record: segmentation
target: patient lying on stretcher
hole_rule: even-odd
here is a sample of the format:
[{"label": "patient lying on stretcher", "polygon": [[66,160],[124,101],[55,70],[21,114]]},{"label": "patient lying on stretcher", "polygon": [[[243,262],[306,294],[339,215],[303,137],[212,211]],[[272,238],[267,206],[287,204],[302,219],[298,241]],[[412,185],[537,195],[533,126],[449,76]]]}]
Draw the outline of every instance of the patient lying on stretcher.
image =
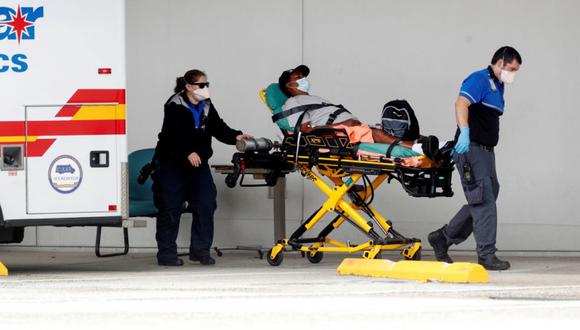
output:
[{"label": "patient lying on stretcher", "polygon": [[436,136],[423,137],[417,133],[410,138],[400,139],[380,128],[371,128],[367,125],[362,124],[358,119],[342,106],[333,104],[317,96],[309,95],[309,82],[305,79],[311,71],[303,64],[294,69],[284,71],[279,78],[279,87],[288,98],[282,109],[282,117],[286,119],[291,127],[298,125],[301,132],[308,133],[315,128],[333,128],[344,129],[347,133],[351,142],[397,144],[410,149],[433,160],[439,161],[441,156],[439,142]]}]

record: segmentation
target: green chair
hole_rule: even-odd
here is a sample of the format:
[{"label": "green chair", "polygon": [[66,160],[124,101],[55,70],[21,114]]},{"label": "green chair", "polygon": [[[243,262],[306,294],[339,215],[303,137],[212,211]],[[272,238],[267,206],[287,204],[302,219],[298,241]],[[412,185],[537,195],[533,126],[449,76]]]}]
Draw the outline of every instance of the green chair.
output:
[{"label": "green chair", "polygon": [[[129,217],[156,217],[158,211],[153,202],[152,181],[149,177],[144,184],[140,185],[137,181],[141,168],[152,160],[155,149],[143,149],[132,152],[128,157],[129,205]],[[95,253],[98,257],[108,257],[126,255],[129,251],[129,239],[128,228],[123,227],[123,232],[124,248],[123,252],[107,254],[102,254],[100,250],[102,229],[103,226],[97,226]]]},{"label": "green chair", "polygon": [[137,181],[141,168],[146,164],[150,162],[153,156],[155,149],[142,149],[132,152],[128,157],[129,185],[129,217],[155,217],[158,211],[153,202],[152,181],[149,177],[142,186]]}]

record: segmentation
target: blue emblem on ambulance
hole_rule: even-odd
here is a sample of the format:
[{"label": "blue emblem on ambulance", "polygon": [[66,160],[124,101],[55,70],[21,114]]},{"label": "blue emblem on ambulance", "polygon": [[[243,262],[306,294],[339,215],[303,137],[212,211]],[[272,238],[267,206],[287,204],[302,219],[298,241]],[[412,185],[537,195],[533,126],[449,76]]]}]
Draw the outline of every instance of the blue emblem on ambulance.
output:
[{"label": "blue emblem on ambulance", "polygon": [[42,7],[35,8],[31,7],[20,7],[20,4],[16,10],[9,7],[0,7],[0,41],[5,39],[12,40],[17,40],[19,45],[22,40],[35,40],[35,23],[37,19],[44,16],[44,8]]},{"label": "blue emblem on ambulance", "polygon": [[74,157],[67,155],[61,155],[54,160],[49,167],[48,178],[49,176],[49,182],[53,189],[62,194],[68,194],[73,192],[79,188],[83,178],[82,168],[79,162]]},{"label": "blue emblem on ambulance", "polygon": [[70,165],[57,165],[56,170],[55,170],[57,174],[63,174],[67,173],[74,174],[75,170],[72,165],[68,164]]}]

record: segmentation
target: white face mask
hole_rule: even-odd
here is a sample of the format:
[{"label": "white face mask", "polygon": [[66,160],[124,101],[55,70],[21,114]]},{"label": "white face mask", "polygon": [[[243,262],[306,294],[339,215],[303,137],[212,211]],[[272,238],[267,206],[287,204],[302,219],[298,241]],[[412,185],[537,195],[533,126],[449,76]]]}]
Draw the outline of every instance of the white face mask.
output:
[{"label": "white face mask", "polygon": [[310,89],[310,83],[306,78],[302,78],[298,80],[296,80],[296,82],[298,85],[296,88],[301,91],[307,93]]},{"label": "white face mask", "polygon": [[193,91],[193,95],[196,100],[201,101],[205,100],[209,98],[210,98],[209,90],[210,89],[206,87],[206,88],[197,89]]},{"label": "white face mask", "polygon": [[507,71],[502,69],[500,75],[500,80],[503,82],[507,84],[511,84],[514,81],[516,72],[514,71]]}]

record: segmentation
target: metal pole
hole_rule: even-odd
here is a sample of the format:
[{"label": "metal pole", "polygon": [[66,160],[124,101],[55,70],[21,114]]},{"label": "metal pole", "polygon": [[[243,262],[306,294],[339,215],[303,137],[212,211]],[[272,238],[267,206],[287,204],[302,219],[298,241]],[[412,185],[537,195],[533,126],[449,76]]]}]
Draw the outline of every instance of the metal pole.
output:
[{"label": "metal pole", "polygon": [[284,239],[286,235],[285,200],[286,182],[286,177],[284,176],[279,178],[278,179],[276,184],[274,187],[274,196],[273,200],[274,208],[274,237],[276,242],[281,239]]}]

